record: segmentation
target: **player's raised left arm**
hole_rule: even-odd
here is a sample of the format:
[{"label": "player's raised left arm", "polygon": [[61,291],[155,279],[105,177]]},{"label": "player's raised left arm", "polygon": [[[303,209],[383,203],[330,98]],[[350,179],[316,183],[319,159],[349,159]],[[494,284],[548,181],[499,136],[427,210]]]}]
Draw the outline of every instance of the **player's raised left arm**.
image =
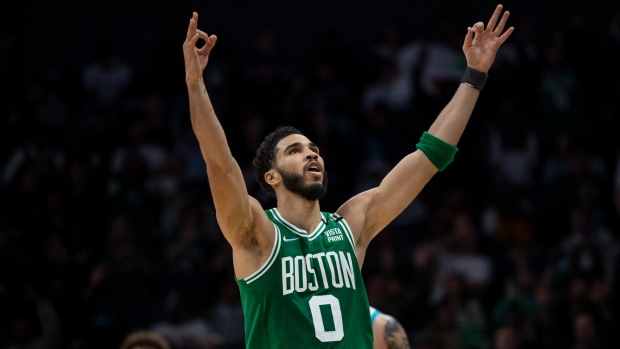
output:
[{"label": "player's raised left arm", "polygon": [[[346,219],[358,239],[358,243],[366,244],[409,205],[438,170],[443,168],[448,163],[456,150],[456,146],[469,120],[480,93],[480,89],[495,58],[498,49],[513,31],[513,26],[503,31],[510,13],[506,11],[500,17],[503,7],[498,5],[486,26],[481,21],[468,29],[463,46],[463,51],[466,57],[468,69],[466,73],[472,73],[458,88],[451,100],[440,113],[420,142],[426,144],[404,158],[386,176],[378,187],[359,194],[348,201],[337,212]],[[411,142],[418,142],[417,135]]]}]

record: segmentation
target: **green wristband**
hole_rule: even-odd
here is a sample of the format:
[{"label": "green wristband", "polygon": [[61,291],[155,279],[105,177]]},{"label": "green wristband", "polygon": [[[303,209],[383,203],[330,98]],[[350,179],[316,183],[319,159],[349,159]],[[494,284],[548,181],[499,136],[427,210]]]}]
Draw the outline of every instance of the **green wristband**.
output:
[{"label": "green wristband", "polygon": [[415,146],[421,151],[422,151],[435,167],[441,172],[453,161],[455,155],[458,150],[456,146],[451,145],[425,131],[422,136],[419,143]]}]

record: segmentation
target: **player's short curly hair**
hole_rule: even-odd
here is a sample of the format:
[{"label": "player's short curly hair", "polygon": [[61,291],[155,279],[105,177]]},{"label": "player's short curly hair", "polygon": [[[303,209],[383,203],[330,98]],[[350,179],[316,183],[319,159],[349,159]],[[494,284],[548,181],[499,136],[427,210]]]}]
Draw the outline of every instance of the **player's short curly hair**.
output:
[{"label": "player's short curly hair", "polygon": [[275,190],[264,180],[264,174],[270,170],[275,164],[276,150],[276,146],[279,141],[292,134],[304,135],[299,130],[291,126],[281,126],[266,136],[259,147],[253,160],[254,172],[257,181],[258,181],[260,188],[275,198]]}]

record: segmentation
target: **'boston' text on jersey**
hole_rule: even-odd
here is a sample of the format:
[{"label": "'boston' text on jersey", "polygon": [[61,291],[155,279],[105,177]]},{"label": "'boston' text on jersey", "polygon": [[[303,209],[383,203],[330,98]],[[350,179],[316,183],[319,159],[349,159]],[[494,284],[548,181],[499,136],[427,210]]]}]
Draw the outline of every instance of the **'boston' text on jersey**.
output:
[{"label": "'boston' text on jersey", "polygon": [[308,254],[304,256],[298,256],[292,257],[288,256],[281,259],[282,265],[282,276],[283,296],[295,292],[299,293],[307,291],[315,291],[322,287],[329,290],[330,287],[339,288],[343,287],[356,289],[355,282],[355,276],[352,262],[351,253],[339,251],[338,253],[332,251],[325,253]]}]

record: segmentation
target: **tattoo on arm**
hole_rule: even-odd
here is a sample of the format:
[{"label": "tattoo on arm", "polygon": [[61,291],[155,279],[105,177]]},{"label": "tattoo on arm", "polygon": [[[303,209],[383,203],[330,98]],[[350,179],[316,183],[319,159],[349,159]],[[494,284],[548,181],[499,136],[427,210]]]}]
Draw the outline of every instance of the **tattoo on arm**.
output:
[{"label": "tattoo on arm", "polygon": [[390,317],[387,322],[384,328],[384,339],[389,349],[410,349],[410,347],[407,335],[400,323],[394,319],[395,318]]}]

